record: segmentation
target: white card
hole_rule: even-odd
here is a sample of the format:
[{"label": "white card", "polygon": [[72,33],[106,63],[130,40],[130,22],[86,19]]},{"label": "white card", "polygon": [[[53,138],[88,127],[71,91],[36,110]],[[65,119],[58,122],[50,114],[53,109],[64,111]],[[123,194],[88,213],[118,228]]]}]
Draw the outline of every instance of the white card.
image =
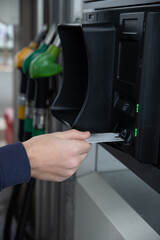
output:
[{"label": "white card", "polygon": [[91,143],[96,143],[111,142],[115,142],[124,141],[123,139],[119,137],[119,133],[94,133],[96,134],[91,134],[91,136],[89,138],[85,139],[86,142]]}]

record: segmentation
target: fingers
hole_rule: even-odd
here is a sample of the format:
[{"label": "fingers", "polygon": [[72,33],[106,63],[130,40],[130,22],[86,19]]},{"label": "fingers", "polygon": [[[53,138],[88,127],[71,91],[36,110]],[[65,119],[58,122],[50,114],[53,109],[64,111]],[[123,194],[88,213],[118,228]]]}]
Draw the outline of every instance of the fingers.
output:
[{"label": "fingers", "polygon": [[69,170],[73,169],[75,171],[79,168],[82,162],[88,155],[88,153],[83,153],[85,154],[82,154],[74,158],[68,160],[66,167],[66,169],[71,169]]},{"label": "fingers", "polygon": [[88,153],[91,149],[92,145],[91,144],[84,141],[72,140],[72,151],[73,155],[77,156],[83,154]]},{"label": "fingers", "polygon": [[24,146],[28,155],[31,167],[31,172],[32,176],[39,179],[55,181],[62,181],[72,176],[79,167],[83,160],[87,157],[88,153],[91,149],[91,145],[84,140],[90,136],[90,132],[81,132],[77,130],[70,130],[70,131],[47,134],[42,136],[38,136],[31,139],[25,142],[24,141]]},{"label": "fingers", "polygon": [[36,170],[36,172],[35,174],[33,170],[31,173],[32,173],[32,177],[34,177],[40,180],[54,181],[59,182],[63,181],[67,179],[73,175],[77,170],[80,166],[82,162],[87,156],[89,154],[85,153],[74,159],[69,160],[67,165],[62,169],[63,168],[57,168],[50,166],[51,167],[40,168]]},{"label": "fingers", "polygon": [[90,137],[90,132],[88,131],[84,132],[73,129],[72,130],[66,131],[61,133],[61,137],[66,139],[70,139],[71,141],[71,139],[78,140],[83,140],[89,137]]}]

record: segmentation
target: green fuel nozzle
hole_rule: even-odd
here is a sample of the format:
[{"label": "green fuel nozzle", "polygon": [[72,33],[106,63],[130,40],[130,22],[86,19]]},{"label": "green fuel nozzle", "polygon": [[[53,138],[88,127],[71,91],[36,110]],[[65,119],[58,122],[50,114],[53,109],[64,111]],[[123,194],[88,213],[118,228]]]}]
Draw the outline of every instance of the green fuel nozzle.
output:
[{"label": "green fuel nozzle", "polygon": [[30,64],[32,61],[34,59],[39,55],[47,50],[49,45],[52,41],[54,38],[56,34],[56,26],[57,25],[53,24],[50,29],[45,39],[38,49],[37,49],[30,54],[23,62],[23,66],[22,67],[23,73],[27,74],[29,71]]},{"label": "green fuel nozzle", "polygon": [[23,62],[23,68],[22,66],[23,73],[27,74],[29,70],[30,64],[33,59],[43,52],[45,52],[47,50],[48,46],[44,44],[42,44],[42,45],[28,56]]},{"label": "green fuel nozzle", "polygon": [[56,32],[56,28],[55,24],[53,24],[50,29],[45,39],[39,48],[33,52],[24,60],[23,65],[23,69],[22,67],[23,73],[24,73],[28,75],[26,100],[26,104],[25,117],[24,126],[25,138],[29,139],[32,135],[33,116],[34,104],[35,83],[33,80],[31,80],[28,74],[29,72],[29,68],[32,61],[35,58],[42,53],[46,51],[50,43],[55,36]]},{"label": "green fuel nozzle", "polygon": [[35,93],[35,106],[33,118],[33,127],[32,136],[40,135],[41,134],[45,133],[45,125],[47,113],[47,104],[46,104],[48,97],[49,81],[49,77],[56,75],[62,71],[62,69],[61,65],[57,64],[56,62],[60,52],[60,40],[58,35],[57,35],[53,43],[49,47],[46,52],[43,53],[38,56],[31,62],[29,71],[31,80],[36,82],[35,83],[36,88]]},{"label": "green fuel nozzle", "polygon": [[59,49],[60,44],[60,40],[58,34],[55,39],[53,44],[50,45],[46,52],[42,53],[31,62],[29,72],[31,78],[34,79],[45,77],[50,77],[62,72],[62,66],[56,63],[58,57],[60,52],[60,47]]},{"label": "green fuel nozzle", "polygon": [[28,79],[27,75],[23,73],[22,68],[23,63],[24,59],[30,55],[34,50],[38,48],[40,42],[45,38],[46,34],[46,26],[44,26],[41,32],[36,36],[34,40],[29,43],[29,45],[23,48],[18,52],[17,53],[15,57],[15,67],[20,70],[21,74],[21,77],[19,95],[18,100],[19,98],[18,115],[19,122],[18,133],[18,139],[23,142],[24,128],[25,111],[26,93],[27,83]]}]

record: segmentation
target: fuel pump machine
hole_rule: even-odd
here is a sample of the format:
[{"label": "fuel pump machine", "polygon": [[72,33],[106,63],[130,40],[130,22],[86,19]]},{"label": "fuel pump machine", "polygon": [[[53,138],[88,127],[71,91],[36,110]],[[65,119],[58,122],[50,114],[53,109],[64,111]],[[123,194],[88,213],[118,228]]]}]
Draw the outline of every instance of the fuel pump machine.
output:
[{"label": "fuel pump machine", "polygon": [[63,52],[64,72],[63,81],[61,89],[51,108],[52,114],[71,128],[75,128],[81,130],[89,130],[93,133],[101,133],[112,132],[119,133],[119,135],[124,141],[110,144],[115,148],[119,149],[123,152],[127,153],[139,162],[151,165],[159,168],[160,164],[159,144],[160,142],[160,110],[159,106],[160,100],[160,50],[159,46],[160,38],[160,5],[148,5],[141,6],[114,8],[85,12],[84,17],[83,24],[67,24],[58,26],[58,30],[61,40]]}]

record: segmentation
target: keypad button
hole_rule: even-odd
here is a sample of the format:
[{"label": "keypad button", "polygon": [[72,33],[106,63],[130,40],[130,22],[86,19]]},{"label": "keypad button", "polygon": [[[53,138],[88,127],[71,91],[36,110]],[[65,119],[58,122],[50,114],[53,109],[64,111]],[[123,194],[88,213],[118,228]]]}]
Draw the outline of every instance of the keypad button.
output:
[{"label": "keypad button", "polygon": [[135,106],[134,104],[130,102],[125,100],[120,99],[116,102],[115,107],[116,109],[124,113],[125,114],[130,115],[128,116],[134,117],[135,115]]}]

